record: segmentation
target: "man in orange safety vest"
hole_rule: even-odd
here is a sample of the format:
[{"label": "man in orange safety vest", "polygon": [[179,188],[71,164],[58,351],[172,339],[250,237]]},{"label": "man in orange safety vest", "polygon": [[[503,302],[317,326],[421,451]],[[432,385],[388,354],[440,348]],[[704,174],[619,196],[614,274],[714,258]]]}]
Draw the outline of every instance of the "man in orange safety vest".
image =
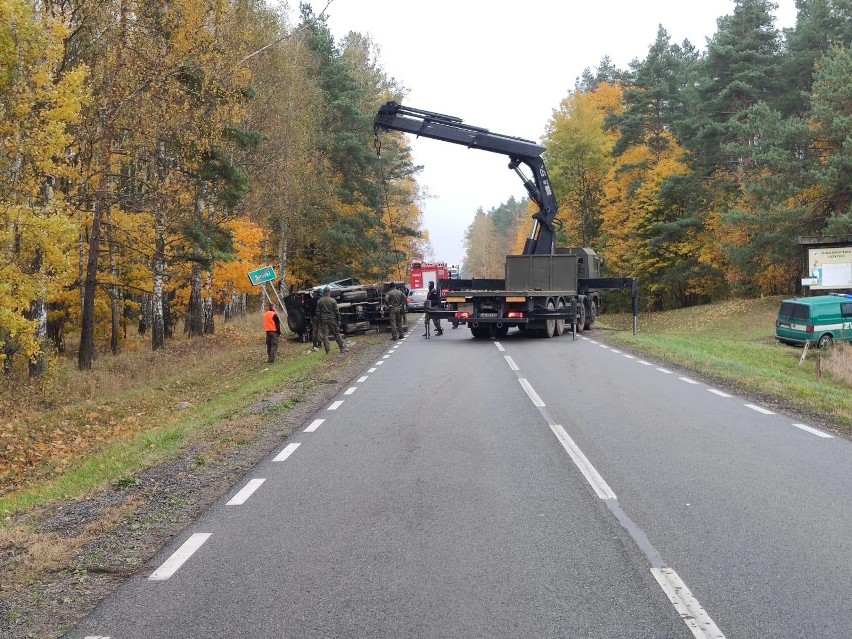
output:
[{"label": "man in orange safety vest", "polygon": [[267,310],[263,316],[263,324],[266,335],[267,357],[268,363],[274,363],[276,358],[278,347],[279,337],[281,333],[281,327],[279,317],[275,310],[274,304],[270,303]]}]

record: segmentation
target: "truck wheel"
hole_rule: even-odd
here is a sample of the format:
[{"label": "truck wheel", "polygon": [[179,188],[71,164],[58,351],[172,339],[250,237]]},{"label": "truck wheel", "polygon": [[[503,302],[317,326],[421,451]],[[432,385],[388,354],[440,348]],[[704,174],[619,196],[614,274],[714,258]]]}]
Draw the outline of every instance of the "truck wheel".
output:
[{"label": "truck wheel", "polygon": [[[565,331],[565,325],[566,323],[564,318],[556,320],[556,328],[555,332],[556,336],[561,336]],[[556,306],[557,310],[563,311],[565,307],[564,301],[560,298]]]},{"label": "truck wheel", "polygon": [[476,327],[470,326],[470,331],[472,335],[475,339],[483,339],[489,337],[487,327],[482,327],[480,326]]},{"label": "truck wheel", "polygon": [[504,337],[508,334],[509,327],[507,325],[503,325],[498,327],[496,324],[491,324],[489,330],[490,336],[498,339]]},{"label": "truck wheel", "polygon": [[288,326],[293,333],[301,334],[306,331],[304,317],[300,309],[295,308],[291,310],[288,310],[287,317],[287,322]]},{"label": "truck wheel", "polygon": [[578,305],[579,316],[576,321],[577,321],[576,329],[578,334],[583,332],[587,326],[586,327],[587,316],[586,307],[584,302],[580,302]]},{"label": "truck wheel", "polygon": [[[556,331],[556,319],[546,319],[545,322],[545,327],[542,332],[542,337],[548,338],[552,338]],[[547,302],[546,307],[549,312],[555,310],[555,306],[552,300]]]},{"label": "truck wheel", "polygon": [[585,325],[584,326],[585,329],[593,329],[596,321],[597,311],[597,305],[594,299],[589,300],[589,307]]}]

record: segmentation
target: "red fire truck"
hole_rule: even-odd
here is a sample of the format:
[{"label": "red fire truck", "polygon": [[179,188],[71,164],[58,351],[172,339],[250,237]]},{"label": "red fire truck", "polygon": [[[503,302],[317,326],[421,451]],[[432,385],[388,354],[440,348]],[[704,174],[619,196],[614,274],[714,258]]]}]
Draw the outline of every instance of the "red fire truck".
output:
[{"label": "red fire truck", "polygon": [[447,264],[443,262],[430,263],[419,261],[414,261],[410,264],[409,271],[409,289],[416,289],[427,288],[430,281],[435,282],[436,286],[439,280],[446,280],[450,279],[450,273]]}]

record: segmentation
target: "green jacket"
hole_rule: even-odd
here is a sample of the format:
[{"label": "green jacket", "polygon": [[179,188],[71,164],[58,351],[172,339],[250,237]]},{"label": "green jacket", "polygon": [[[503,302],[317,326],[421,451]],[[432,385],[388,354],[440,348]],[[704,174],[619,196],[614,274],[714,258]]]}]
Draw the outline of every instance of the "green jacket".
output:
[{"label": "green jacket", "polygon": [[316,310],[317,317],[322,321],[325,320],[335,320],[339,325],[341,321],[341,317],[336,300],[329,296],[323,296],[317,301]]},{"label": "green jacket", "polygon": [[403,293],[398,289],[393,288],[386,295],[386,301],[390,307],[396,307],[400,308],[404,305],[405,301],[405,297]]}]

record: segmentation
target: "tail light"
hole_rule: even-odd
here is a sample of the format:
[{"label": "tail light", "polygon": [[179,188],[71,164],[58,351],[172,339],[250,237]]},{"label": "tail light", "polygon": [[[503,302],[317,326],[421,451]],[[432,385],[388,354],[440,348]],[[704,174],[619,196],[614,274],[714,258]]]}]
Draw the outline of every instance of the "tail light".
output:
[{"label": "tail light", "polygon": [[512,319],[521,319],[525,317],[524,312],[518,311],[509,311],[507,315],[507,318]]},{"label": "tail light", "polygon": [[807,325],[806,328],[806,332],[809,333],[814,333],[814,326],[812,325]]},{"label": "tail light", "polygon": [[461,319],[466,320],[470,318],[470,312],[456,312],[453,316],[457,319]]}]

